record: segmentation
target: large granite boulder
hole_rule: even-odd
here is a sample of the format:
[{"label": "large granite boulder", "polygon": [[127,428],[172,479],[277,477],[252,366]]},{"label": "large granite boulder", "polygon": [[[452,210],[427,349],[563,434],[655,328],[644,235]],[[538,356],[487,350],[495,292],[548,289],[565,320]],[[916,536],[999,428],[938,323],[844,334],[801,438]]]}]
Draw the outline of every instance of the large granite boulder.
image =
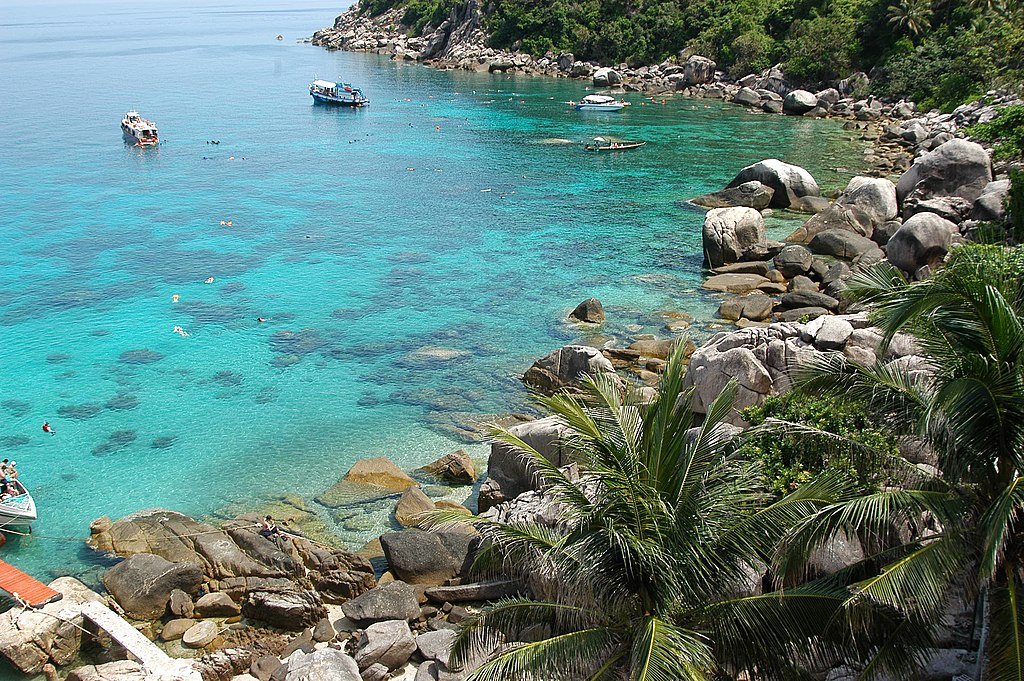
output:
[{"label": "large granite boulder", "polygon": [[106,571],[102,577],[103,584],[127,614],[136,619],[149,620],[161,617],[166,611],[172,590],[179,589],[188,593],[195,593],[203,580],[203,570],[195,563],[173,563],[158,555],[142,553],[133,555]]},{"label": "large granite boulder", "polygon": [[852,178],[836,202],[841,205],[857,209],[871,220],[872,225],[878,225],[895,218],[898,213],[898,207],[896,187],[889,179],[859,176]]},{"label": "large granite boulder", "polygon": [[465,450],[461,449],[446,454],[435,461],[419,469],[451,485],[465,485],[472,484],[477,478],[476,466],[473,460]]},{"label": "large granite boulder", "polygon": [[820,255],[827,255],[851,260],[867,252],[877,249],[877,244],[871,239],[848,230],[836,229],[831,229],[817,233],[811,240],[807,247],[814,253]]},{"label": "large granite boulder", "polygon": [[296,589],[283,589],[275,591],[249,591],[242,607],[242,613],[248,618],[261,621],[278,628],[295,631],[314,626],[328,613],[319,594],[314,591],[303,591]]},{"label": "large granite boulder", "polygon": [[702,235],[705,265],[712,268],[743,260],[763,259],[767,249],[767,242],[764,221],[759,211],[752,208],[736,207],[709,210],[705,218]]},{"label": "large granite boulder", "polygon": [[679,87],[686,87],[708,83],[714,79],[716,67],[716,62],[703,56],[692,55],[683,66],[682,78],[679,82]]},{"label": "large granite boulder", "polygon": [[991,161],[985,149],[978,144],[964,139],[954,138],[918,158],[910,168],[900,178],[896,186],[898,198],[902,204],[910,200],[924,200],[940,196],[958,196],[972,202],[977,199],[985,188],[993,180]]},{"label": "large granite boulder", "polygon": [[761,99],[760,95],[753,89],[743,85],[732,98],[733,103],[749,107],[755,107],[760,105]]},{"label": "large granite boulder", "polygon": [[764,321],[770,319],[775,300],[761,292],[751,292],[753,293],[728,298],[720,304],[718,313],[721,318],[735,321],[742,319],[753,321]]},{"label": "large granite boulder", "polygon": [[732,181],[728,184],[727,188],[736,187],[746,182],[756,180],[773,189],[774,192],[770,206],[777,208],[787,208],[799,198],[820,196],[820,189],[812,176],[803,168],[774,159],[766,159],[742,169]]},{"label": "large granite boulder", "polygon": [[346,617],[361,626],[385,620],[412,620],[419,617],[420,611],[415,589],[411,585],[399,580],[378,586],[343,604],[342,609]]},{"label": "large granite boulder", "polygon": [[[488,462],[488,478],[481,488],[478,502],[480,512],[517,496],[525,491],[537,488],[539,484],[535,467],[525,458],[522,450],[504,442],[493,442]],[[558,466],[568,465],[573,459],[572,451],[563,443],[570,431],[556,415],[512,426],[509,432]]]},{"label": "large granite boulder", "polygon": [[811,242],[816,235],[825,231],[847,231],[862,236],[870,238],[873,232],[872,218],[856,207],[843,205],[837,202],[830,205],[824,210],[814,215],[785,239],[788,241],[806,244]]},{"label": "large granite boulder", "polygon": [[417,647],[416,643],[408,624],[404,619],[378,622],[367,627],[356,651],[355,659],[359,668],[364,670],[374,664],[380,664],[392,671],[405,664]]},{"label": "large granite boulder", "polygon": [[812,93],[805,90],[798,90],[790,91],[784,98],[783,103],[783,112],[789,115],[802,115],[812,110],[818,106],[818,97]]},{"label": "large granite boulder", "polygon": [[932,213],[918,213],[907,219],[890,239],[886,247],[887,257],[893,265],[906,272],[913,273],[926,264],[933,267],[942,261],[949,249],[953,235],[957,230],[954,224]]},{"label": "large granite boulder", "polygon": [[328,647],[308,653],[298,650],[292,653],[286,660],[286,673],[283,677],[283,681],[363,681],[358,665],[354,659],[340,650]]},{"label": "large granite boulder", "polygon": [[762,210],[770,205],[774,190],[758,181],[754,180],[734,187],[696,197],[691,202],[702,207],[711,208],[746,207]]},{"label": "large granite boulder", "polygon": [[35,609],[23,610],[17,607],[8,610],[0,615],[0,655],[22,674],[38,674],[45,664],[66,665],[77,657],[82,643],[82,629],[85,625],[81,607],[88,602],[101,602],[100,596],[72,577],[61,577],[51,582],[49,586],[63,595],[62,599]]},{"label": "large granite boulder", "polygon": [[601,87],[619,85],[622,81],[621,75],[615,70],[609,67],[603,67],[598,69],[594,72],[592,77],[594,86]]},{"label": "large granite boulder", "polygon": [[596,376],[597,374],[615,371],[610,361],[596,348],[579,345],[569,345],[552,352],[534,363],[525,373],[522,379],[524,383],[545,394],[553,394],[561,390],[578,388],[584,375]]},{"label": "large granite boulder", "polygon": [[431,532],[415,529],[410,529],[399,532],[385,533],[380,539],[389,570],[396,578],[411,584],[441,585],[444,581],[462,573],[469,567],[474,549],[478,540],[476,536],[462,532]]},{"label": "large granite boulder", "polygon": [[236,603],[226,594],[217,592],[204,594],[196,601],[194,607],[196,615],[203,618],[210,617],[231,617],[240,614],[240,606]]}]

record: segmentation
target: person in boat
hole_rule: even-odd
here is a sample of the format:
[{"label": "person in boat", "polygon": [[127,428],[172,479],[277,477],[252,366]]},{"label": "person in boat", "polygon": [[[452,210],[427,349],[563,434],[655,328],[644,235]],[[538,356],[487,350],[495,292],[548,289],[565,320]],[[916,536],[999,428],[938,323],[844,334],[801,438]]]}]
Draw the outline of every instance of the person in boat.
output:
[{"label": "person in boat", "polygon": [[268,540],[274,537],[282,535],[279,529],[276,525],[271,515],[267,515],[260,523],[260,527],[259,534]]},{"label": "person in boat", "polygon": [[44,433],[47,433],[51,435],[56,435],[55,430],[50,426],[48,422],[44,421],[42,425],[42,429]]}]

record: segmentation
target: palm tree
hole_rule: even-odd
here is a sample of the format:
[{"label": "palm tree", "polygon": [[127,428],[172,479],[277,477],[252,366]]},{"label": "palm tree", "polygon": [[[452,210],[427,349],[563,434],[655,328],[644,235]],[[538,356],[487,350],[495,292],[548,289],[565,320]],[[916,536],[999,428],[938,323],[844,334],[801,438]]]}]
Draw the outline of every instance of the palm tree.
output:
[{"label": "palm tree", "polygon": [[931,27],[932,8],[930,0],[899,0],[899,2],[889,7],[888,13],[889,17],[889,23],[898,29],[903,30],[916,37]]},{"label": "palm tree", "polygon": [[[987,680],[1024,679],[1024,477],[1024,248],[1009,249],[998,246],[965,246],[957,250],[945,269],[925,281],[908,284],[899,272],[884,262],[850,279],[851,297],[872,304],[874,320],[885,332],[885,345],[901,330],[912,330],[931,369],[927,374],[909,374],[884,365],[867,368],[836,354],[820,357],[796,375],[802,389],[864,403],[874,416],[894,432],[914,436],[929,444],[937,457],[937,474],[916,469],[899,484],[865,496],[854,495],[820,510],[798,525],[785,540],[786,555],[798,565],[803,554],[841,532],[854,532],[878,539],[883,549],[874,559],[876,568],[852,586],[847,602],[850,607],[869,603],[894,610],[914,626],[926,629],[935,625],[949,604],[971,604],[980,597],[984,619],[981,656]],[[911,529],[911,537],[903,543],[886,541],[897,526]]]},{"label": "palm tree", "polygon": [[[761,574],[779,539],[798,520],[836,500],[837,479],[822,478],[769,505],[757,463],[738,458],[733,428],[724,423],[733,409],[736,384],[728,385],[699,426],[694,422],[689,393],[683,391],[684,356],[681,347],[670,359],[657,397],[646,403],[637,391],[606,375],[587,381],[584,393],[537,399],[572,432],[565,442],[579,456],[582,475],[567,474],[511,433],[499,431],[499,439],[518,448],[541,475],[560,519],[556,526],[526,519],[505,522],[447,511],[433,514],[435,523],[467,523],[479,530],[489,548],[482,554],[504,574],[518,575],[531,586],[532,595],[510,598],[486,607],[460,630],[450,660],[456,668],[495,650],[471,679],[605,679],[707,681],[744,674],[751,679],[802,679],[801,666],[821,667],[875,648],[876,639],[854,635],[855,624],[890,630],[900,624],[878,609],[843,608],[848,595],[840,582],[824,581],[766,594],[761,592]],[[893,638],[892,649],[898,650],[903,639]]]}]

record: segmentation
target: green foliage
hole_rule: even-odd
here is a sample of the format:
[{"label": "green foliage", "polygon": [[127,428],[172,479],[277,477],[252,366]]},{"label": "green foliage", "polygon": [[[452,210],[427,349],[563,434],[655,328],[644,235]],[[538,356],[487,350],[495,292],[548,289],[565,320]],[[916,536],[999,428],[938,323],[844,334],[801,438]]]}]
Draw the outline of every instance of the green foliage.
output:
[{"label": "green foliage", "polygon": [[[978,139],[995,144],[993,151],[994,159],[1003,160],[1018,158],[1024,158],[1024,105],[1018,105],[1003,109],[993,120],[973,126],[967,130],[968,134]],[[1018,184],[1024,184],[1019,179]]]},{"label": "green foliage", "polygon": [[743,418],[754,426],[759,426],[769,419],[794,423],[845,438],[881,455],[853,457],[848,451],[833,452],[821,442],[802,436],[798,433],[761,432],[746,441],[741,451],[742,455],[761,462],[765,488],[776,497],[782,497],[825,471],[850,477],[866,490],[877,484],[881,469],[866,462],[897,454],[897,449],[890,435],[880,429],[856,403],[814,397],[796,393],[790,393],[780,397],[769,397],[763,405],[742,410]]},{"label": "green foliage", "polygon": [[1015,244],[1024,244],[1024,171],[1016,169],[1010,171],[1010,188],[1007,198],[1007,210],[1010,234]]},{"label": "green foliage", "polygon": [[[822,396],[860,402],[879,427],[923,440],[935,456],[937,475],[909,466],[900,484],[829,506],[787,538],[782,551],[798,560],[844,531],[881,536],[895,528],[911,528],[910,540],[882,542],[875,549],[879,568],[856,585],[850,600],[873,602],[904,614],[908,622],[923,629],[937,625],[951,603],[970,603],[981,594],[985,599],[982,651],[986,679],[1024,679],[1024,623],[1019,595],[1024,587],[1024,530],[1018,522],[1024,510],[1024,300],[1024,246],[965,245],[955,250],[946,266],[924,281],[909,284],[892,266],[882,262],[852,276],[847,291],[852,298],[868,305],[887,342],[899,331],[912,330],[931,369],[928,378],[888,366],[862,367],[835,353],[816,356],[794,374],[802,389]],[[916,523],[926,515],[939,531],[931,532]]]},{"label": "green foliage", "polygon": [[802,678],[793,660],[812,666],[853,658],[877,644],[877,633],[892,629],[855,604],[839,608],[849,594],[835,581],[790,586],[783,592],[761,594],[758,566],[768,564],[787,530],[837,497],[843,478],[825,476],[770,504],[761,490],[757,463],[735,455],[734,435],[724,421],[732,414],[737,383],[727,385],[698,426],[690,407],[691,391],[683,391],[684,345],[669,360],[659,394],[649,403],[634,389],[605,374],[585,381],[583,395],[561,394],[539,400],[566,429],[561,444],[579,465],[580,475],[568,474],[512,433],[500,431],[497,439],[517,449],[544,481],[545,495],[558,504],[557,523],[543,520],[549,514],[507,522],[451,511],[433,512],[434,523],[463,523],[475,527],[486,541],[483,561],[502,574],[523,578],[532,594],[487,605],[465,622],[453,644],[450,660],[454,669],[472,659],[488,658],[470,677],[473,681],[614,679],[711,681],[728,678],[755,678],[766,681]]},{"label": "green foliage", "polygon": [[[1018,0],[628,0],[493,0],[485,4],[483,21],[494,47],[520,49],[535,55],[572,51],[577,58],[605,63],[651,64],[689,52],[707,55],[735,77],[758,72],[780,61],[791,80],[812,83],[844,77],[853,71],[883,67],[883,78],[877,83],[876,94],[910,97],[927,108],[933,106],[948,110],[994,86],[1018,85],[1024,78],[1024,21]],[[374,17],[393,7],[405,8],[402,23],[415,35],[441,22],[454,5],[454,0],[360,0],[361,11]]]}]

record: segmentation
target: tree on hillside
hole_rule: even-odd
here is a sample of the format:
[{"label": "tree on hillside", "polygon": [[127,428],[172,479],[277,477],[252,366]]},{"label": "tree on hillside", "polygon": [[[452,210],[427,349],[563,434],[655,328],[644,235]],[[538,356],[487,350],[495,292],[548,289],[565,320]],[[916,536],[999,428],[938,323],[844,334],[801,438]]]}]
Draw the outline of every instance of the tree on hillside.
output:
[{"label": "tree on hillside", "polygon": [[899,0],[899,2],[891,6],[888,11],[889,23],[895,27],[902,30],[915,37],[931,28],[932,9],[930,0]]},{"label": "tree on hillside", "polygon": [[839,399],[864,401],[874,418],[894,433],[917,437],[934,451],[938,474],[916,469],[898,485],[827,506],[802,523],[786,538],[786,554],[798,567],[802,556],[844,531],[877,538],[892,537],[893,528],[903,528],[904,540],[885,544],[885,551],[872,558],[880,567],[853,586],[847,603],[851,608],[868,602],[901,613],[914,627],[933,627],[951,605],[981,602],[984,615],[981,656],[988,681],[1024,678],[1024,498],[1024,247],[964,246],[956,251],[945,268],[927,280],[911,284],[885,262],[852,277],[849,291],[854,299],[870,304],[888,343],[899,330],[910,331],[917,337],[928,372],[909,367],[859,366],[837,353],[818,357],[797,375],[803,389]]},{"label": "tree on hillside", "polygon": [[913,631],[899,632],[899,622],[877,608],[842,608],[849,595],[839,581],[823,581],[763,594],[760,575],[778,540],[797,521],[836,499],[837,478],[821,477],[774,503],[768,503],[758,464],[736,455],[735,430],[724,421],[732,411],[736,384],[727,387],[698,427],[693,419],[689,394],[682,389],[684,358],[681,349],[671,357],[658,395],[651,401],[607,374],[586,382],[583,396],[563,395],[539,399],[572,433],[562,442],[580,458],[580,476],[562,471],[521,440],[504,431],[499,439],[520,449],[543,478],[549,499],[558,504],[556,526],[527,518],[504,522],[452,512],[434,513],[435,523],[469,523],[481,532],[489,548],[484,554],[502,574],[519,575],[531,588],[532,595],[508,599],[488,606],[461,628],[450,661],[456,666],[498,649],[470,678],[475,679],[560,679],[709,680],[745,674],[756,679],[802,679],[804,667],[822,668],[850,656],[861,657],[878,648],[865,630],[897,631],[889,645],[903,654],[887,661],[901,671],[914,657],[905,646],[916,642]]}]

